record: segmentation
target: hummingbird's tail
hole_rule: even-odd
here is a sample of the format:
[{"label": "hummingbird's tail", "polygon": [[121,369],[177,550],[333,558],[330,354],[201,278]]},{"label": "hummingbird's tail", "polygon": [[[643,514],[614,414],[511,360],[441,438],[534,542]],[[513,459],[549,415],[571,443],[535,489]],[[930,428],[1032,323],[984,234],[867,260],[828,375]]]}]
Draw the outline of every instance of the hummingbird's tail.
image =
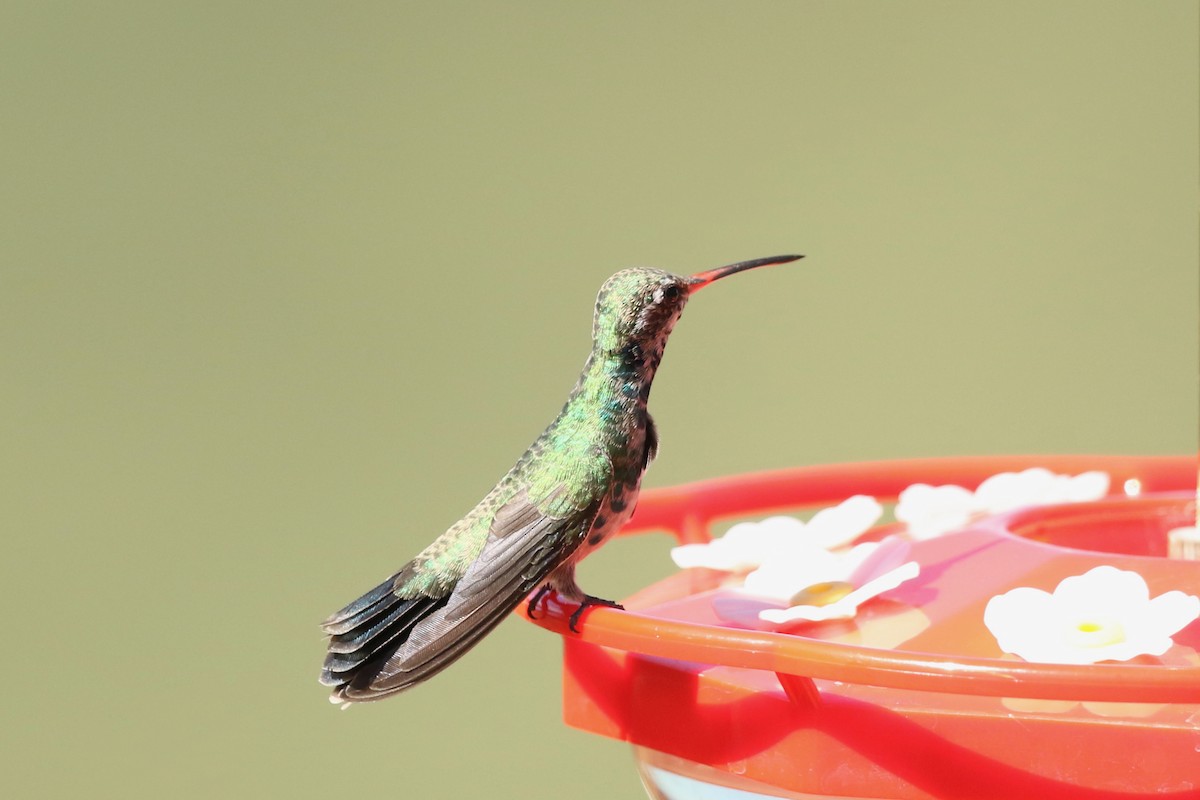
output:
[{"label": "hummingbird's tail", "polygon": [[460,581],[445,597],[402,596],[396,587],[404,586],[411,574],[407,567],[327,619],[321,626],[330,637],[326,658],[320,676],[321,683],[333,687],[330,699],[334,704],[378,700],[414,686],[446,668],[494,628],[527,595],[528,586],[510,587],[508,592],[488,581]]},{"label": "hummingbird's tail", "polygon": [[396,592],[398,573],[332,615],[321,626],[330,637],[327,654],[320,676],[320,682],[334,689],[330,699],[335,703],[375,699],[407,687],[401,686],[385,691],[374,691],[369,687],[384,670],[390,659],[405,644],[415,625],[446,605],[450,597],[435,598],[420,596],[410,598],[398,596]]}]

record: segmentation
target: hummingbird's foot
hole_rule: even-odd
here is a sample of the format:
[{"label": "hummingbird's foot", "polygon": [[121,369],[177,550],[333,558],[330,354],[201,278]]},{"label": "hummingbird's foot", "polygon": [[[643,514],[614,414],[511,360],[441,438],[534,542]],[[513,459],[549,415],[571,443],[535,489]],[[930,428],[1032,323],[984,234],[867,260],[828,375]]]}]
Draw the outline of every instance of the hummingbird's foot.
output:
[{"label": "hummingbird's foot", "polygon": [[528,602],[526,611],[529,619],[536,619],[535,610],[542,599],[552,588],[549,584],[545,584],[534,593]]},{"label": "hummingbird's foot", "polygon": [[620,610],[624,610],[624,606],[615,601],[608,600],[585,594],[582,601],[578,607],[569,618],[569,627],[572,632],[579,633],[576,625],[580,619],[585,609],[591,606],[603,606]]}]

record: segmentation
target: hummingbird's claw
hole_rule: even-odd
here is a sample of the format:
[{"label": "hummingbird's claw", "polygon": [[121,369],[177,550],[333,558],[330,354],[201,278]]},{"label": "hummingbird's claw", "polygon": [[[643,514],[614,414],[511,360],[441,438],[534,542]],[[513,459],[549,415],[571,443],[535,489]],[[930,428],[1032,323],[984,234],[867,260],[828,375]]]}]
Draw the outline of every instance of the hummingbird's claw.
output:
[{"label": "hummingbird's claw", "polygon": [[579,621],[584,610],[589,607],[598,605],[620,610],[624,610],[624,606],[617,602],[585,594],[583,600],[578,607],[569,618],[569,629],[575,633],[579,633],[576,626]]},{"label": "hummingbird's claw", "polygon": [[536,619],[535,610],[542,599],[551,589],[551,585],[547,584],[537,590],[532,596],[528,602],[526,612],[529,619]]}]

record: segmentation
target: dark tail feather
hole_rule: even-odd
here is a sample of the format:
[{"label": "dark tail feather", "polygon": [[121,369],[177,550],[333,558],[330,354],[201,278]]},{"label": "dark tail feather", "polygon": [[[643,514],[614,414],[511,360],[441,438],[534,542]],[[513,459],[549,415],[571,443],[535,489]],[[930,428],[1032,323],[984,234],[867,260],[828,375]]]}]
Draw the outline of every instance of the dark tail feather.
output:
[{"label": "dark tail feather", "polygon": [[[450,665],[472,647],[510,613],[515,604],[509,603],[486,609],[473,623],[447,633],[444,629],[447,625],[445,614],[453,596],[428,601],[428,606],[404,625],[404,629],[385,645],[379,644],[385,637],[377,637],[374,648],[359,665],[341,673],[330,669],[331,664],[340,664],[345,655],[333,653],[328,654],[321,681],[327,681],[327,673],[340,682],[335,687],[330,699],[334,703],[375,701],[405,690],[428,679]],[[412,653],[401,653],[401,648],[407,649],[419,641]]]},{"label": "dark tail feather", "polygon": [[359,625],[369,616],[376,606],[397,599],[394,592],[397,576],[393,575],[376,587],[366,593],[326,619],[321,626],[326,633],[332,635],[344,633]]},{"label": "dark tail feather", "polygon": [[327,655],[320,676],[320,683],[333,687],[332,702],[344,702],[344,691],[352,685],[361,687],[370,685],[391,656],[404,644],[415,625],[445,605],[449,598],[431,598],[423,596],[408,598],[396,596],[394,576],[327,619],[322,627],[330,636]]}]

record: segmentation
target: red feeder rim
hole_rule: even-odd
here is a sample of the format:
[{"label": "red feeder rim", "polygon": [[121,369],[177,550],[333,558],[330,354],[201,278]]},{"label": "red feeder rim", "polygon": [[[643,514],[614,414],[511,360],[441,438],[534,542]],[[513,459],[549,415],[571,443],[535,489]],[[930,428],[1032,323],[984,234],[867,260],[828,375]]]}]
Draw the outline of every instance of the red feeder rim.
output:
[{"label": "red feeder rim", "polygon": [[[794,702],[812,702],[817,696],[813,678],[906,690],[1017,698],[1152,703],[1200,703],[1200,667],[1133,664],[1062,665],[896,649],[891,650],[827,641],[790,633],[763,632],[661,618],[638,611],[689,594],[680,574],[647,588],[625,601],[626,611],[598,608],[590,610],[578,634],[569,631],[565,614],[551,606],[534,623],[578,642],[659,658],[774,672]],[[914,483],[955,484],[973,489],[990,475],[1040,466],[1061,474],[1105,470],[1118,490],[1130,481],[1138,481],[1141,495],[1103,502],[1136,504],[1162,502],[1163,493],[1175,493],[1174,503],[1187,501],[1183,491],[1195,491],[1197,460],[1190,456],[1003,456],[946,458],[805,467],[734,476],[644,491],[637,512],[620,536],[667,530],[680,544],[709,541],[709,525],[716,520],[836,503],[856,494],[872,495],[882,502],[894,501],[903,489]],[[1174,561],[1170,567],[1192,587],[1200,586],[1200,562]],[[999,529],[1017,519],[1010,515],[992,518]],[[987,529],[988,521],[971,529]]]}]

